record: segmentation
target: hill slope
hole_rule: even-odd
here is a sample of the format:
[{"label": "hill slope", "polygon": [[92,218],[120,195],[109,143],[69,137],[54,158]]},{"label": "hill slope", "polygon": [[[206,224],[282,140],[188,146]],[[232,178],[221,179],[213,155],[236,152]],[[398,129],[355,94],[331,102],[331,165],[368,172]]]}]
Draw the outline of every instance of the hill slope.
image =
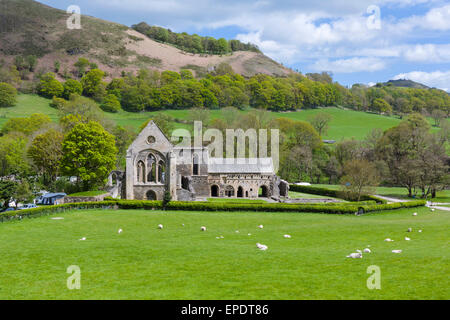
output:
[{"label": "hill slope", "polygon": [[390,80],[387,82],[383,84],[386,85],[391,85],[397,87],[402,87],[420,89],[429,89],[431,88],[427,86],[417,82],[410,80],[402,79],[398,79],[400,80]]},{"label": "hill slope", "polygon": [[271,75],[284,75],[290,71],[261,53],[253,52],[236,52],[231,55],[224,56],[188,54],[171,46],[162,44],[152,40],[132,29],[126,26],[84,15],[80,18],[82,29],[78,30],[67,29],[66,22],[70,15],[64,11],[52,8],[32,0],[0,0],[0,58],[8,62],[12,61],[16,55],[36,55],[39,59],[38,69],[45,71],[53,70],[55,61],[60,61],[62,70],[66,69],[71,71],[75,62],[82,56],[88,58],[114,77],[120,75],[122,70],[131,71],[143,68],[178,71],[183,68],[189,68],[196,72],[202,72],[223,62],[231,64],[235,71],[245,76],[251,76],[258,73],[263,73]]}]

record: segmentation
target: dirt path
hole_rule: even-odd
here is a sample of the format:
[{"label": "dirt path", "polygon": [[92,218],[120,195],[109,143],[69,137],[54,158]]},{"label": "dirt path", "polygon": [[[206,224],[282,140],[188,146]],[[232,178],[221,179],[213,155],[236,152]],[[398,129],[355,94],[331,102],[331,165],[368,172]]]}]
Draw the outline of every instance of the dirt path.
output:
[{"label": "dirt path", "polygon": [[374,195],[377,197],[381,199],[385,200],[389,203],[393,203],[408,202],[408,200],[394,198],[388,197],[378,195]]}]

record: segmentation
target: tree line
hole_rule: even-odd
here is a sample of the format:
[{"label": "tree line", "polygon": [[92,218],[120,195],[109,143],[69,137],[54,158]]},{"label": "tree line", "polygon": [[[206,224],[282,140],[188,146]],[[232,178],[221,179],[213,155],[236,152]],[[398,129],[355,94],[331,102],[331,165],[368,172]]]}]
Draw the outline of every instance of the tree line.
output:
[{"label": "tree line", "polygon": [[237,51],[247,51],[260,52],[257,46],[250,43],[245,44],[238,40],[227,40],[223,38],[217,39],[210,37],[203,37],[196,34],[190,35],[185,32],[181,33],[176,33],[166,28],[155,26],[150,26],[144,22],[132,26],[133,29],[145,35],[151,39],[161,42],[171,44],[184,51],[192,53],[203,54],[225,54]]}]

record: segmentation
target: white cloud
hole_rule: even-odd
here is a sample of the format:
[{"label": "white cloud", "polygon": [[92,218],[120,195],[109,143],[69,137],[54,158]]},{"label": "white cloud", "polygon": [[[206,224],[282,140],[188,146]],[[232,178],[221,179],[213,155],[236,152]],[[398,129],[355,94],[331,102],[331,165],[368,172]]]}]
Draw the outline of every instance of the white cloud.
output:
[{"label": "white cloud", "polygon": [[393,80],[404,79],[412,80],[426,85],[431,87],[435,87],[450,92],[450,70],[448,71],[436,71],[432,72],[414,71],[412,72],[399,74],[394,77],[393,76]]},{"label": "white cloud", "polygon": [[379,71],[385,68],[385,63],[381,60],[376,58],[364,57],[354,57],[356,58],[342,59],[333,61],[325,60],[320,60],[316,62],[311,66],[314,70],[319,71],[331,71],[334,73],[342,73],[367,72]]},{"label": "white cloud", "polygon": [[405,58],[409,61],[419,62],[436,63],[441,63],[450,62],[450,44],[441,45],[429,44],[421,44],[405,48],[404,53]]},{"label": "white cloud", "polygon": [[[134,12],[150,23],[168,27],[175,31],[197,30],[199,31],[211,28],[238,27],[241,31],[237,38],[242,41],[256,43],[263,52],[274,59],[287,64],[306,63],[318,70],[330,70],[336,73],[343,73],[382,70],[391,64],[400,62],[441,63],[450,63],[450,34],[450,5],[447,0],[323,0],[319,1],[299,0],[129,0],[91,0],[105,7],[121,9],[125,12]],[[372,29],[367,26],[368,17],[367,8],[371,5],[381,6],[381,29]],[[399,18],[395,16],[396,10],[419,5],[423,13]],[[442,44],[432,44],[438,41]]]}]

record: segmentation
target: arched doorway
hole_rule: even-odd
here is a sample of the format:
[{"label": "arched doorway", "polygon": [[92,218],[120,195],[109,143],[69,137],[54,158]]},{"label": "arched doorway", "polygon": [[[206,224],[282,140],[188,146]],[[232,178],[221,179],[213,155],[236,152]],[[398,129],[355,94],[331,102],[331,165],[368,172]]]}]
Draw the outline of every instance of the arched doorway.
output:
[{"label": "arched doorway", "polygon": [[234,197],[235,193],[234,188],[231,186],[227,186],[225,190],[225,193],[226,197]]},{"label": "arched doorway", "polygon": [[244,194],[243,188],[240,186],[239,185],[237,192],[237,197],[239,198],[243,198]]},{"label": "arched doorway", "polygon": [[212,185],[211,188],[211,197],[219,197],[219,187],[216,185]]},{"label": "arched doorway", "polygon": [[266,198],[268,197],[268,190],[267,186],[264,185],[259,188],[259,192],[258,193],[259,197]]},{"label": "arched doorway", "polygon": [[146,193],[147,200],[157,200],[157,196],[155,192],[151,190]]}]

